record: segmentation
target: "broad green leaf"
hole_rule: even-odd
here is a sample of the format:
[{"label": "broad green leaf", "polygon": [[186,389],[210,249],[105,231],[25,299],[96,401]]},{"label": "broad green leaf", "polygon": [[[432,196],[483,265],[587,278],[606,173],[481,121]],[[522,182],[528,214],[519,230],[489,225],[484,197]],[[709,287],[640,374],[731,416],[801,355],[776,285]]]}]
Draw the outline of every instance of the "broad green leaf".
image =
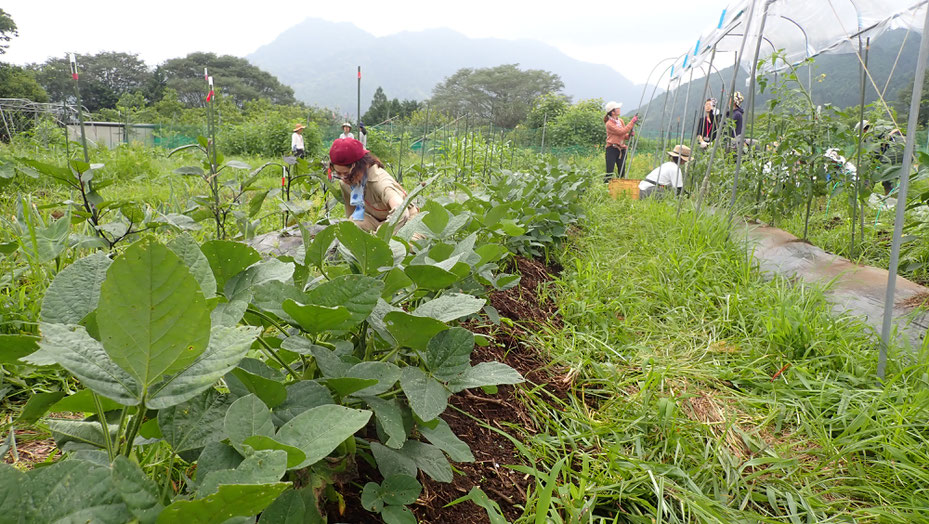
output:
[{"label": "broad green leaf", "polygon": [[[76,393],[60,400],[49,408],[49,412],[56,413],[56,412],[95,413],[97,409],[93,399],[93,392],[88,389],[82,389]],[[98,397],[105,411],[113,411],[121,408],[121,405],[105,397]]]},{"label": "broad green leaf", "polygon": [[313,464],[321,460],[334,450],[344,441],[366,425],[371,415],[370,411],[353,409],[333,404],[316,407],[299,414],[281,427],[277,434],[276,439],[299,448],[306,454],[307,458],[299,467],[305,467]]},{"label": "broad green leaf", "polygon": [[220,470],[235,469],[245,458],[232,447],[222,442],[213,441],[207,444],[201,452],[197,460],[196,478],[198,482],[204,478],[211,472]]},{"label": "broad green leaf", "polygon": [[231,375],[236,379],[251,393],[255,395],[268,407],[272,408],[281,404],[287,398],[287,393],[283,383],[247,371],[241,368],[236,368],[231,371]]},{"label": "broad green leaf", "polygon": [[444,386],[419,368],[410,366],[403,369],[400,381],[401,387],[408,400],[413,411],[422,421],[430,421],[436,418],[446,409],[449,393]]},{"label": "broad green leaf", "polygon": [[408,277],[406,275],[401,268],[395,267],[388,272],[384,277],[385,287],[382,293],[382,298],[389,301],[392,300],[394,295],[399,291],[405,288],[413,285],[413,281]]},{"label": "broad green leaf", "polygon": [[283,309],[304,331],[316,334],[337,329],[345,325],[352,315],[350,311],[344,306],[324,306],[313,304],[299,304],[290,299],[283,301]]},{"label": "broad green leaf", "polygon": [[60,218],[45,227],[36,228],[36,238],[35,253],[40,262],[48,262],[53,260],[61,254],[68,246],[69,235],[69,231],[71,223],[71,214],[69,210]]},{"label": "broad green leaf", "polygon": [[440,449],[432,445],[414,440],[407,440],[400,452],[402,454],[413,460],[417,467],[436,481],[448,483],[453,481],[453,473],[450,464]]},{"label": "broad green leaf", "polygon": [[39,392],[32,394],[20,413],[16,420],[16,424],[33,424],[47,412],[49,408],[65,396],[66,392]]},{"label": "broad green leaf", "polygon": [[381,272],[380,268],[393,268],[393,254],[387,242],[373,235],[362,230],[353,221],[344,221],[339,224],[336,234],[341,244],[351,255],[360,268],[364,275],[375,276]]},{"label": "broad green leaf", "polygon": [[311,349],[312,354],[316,360],[317,365],[325,377],[330,378],[334,378],[343,377],[353,365],[342,360],[340,356],[333,351],[321,346],[314,345]]},{"label": "broad green leaf", "polygon": [[500,362],[490,361],[492,362],[483,362],[466,370],[465,372],[451,380],[448,384],[448,388],[454,393],[470,388],[487,386],[515,384],[524,382],[524,378],[515,370],[509,366]]},{"label": "broad green leaf", "polygon": [[[45,424],[55,439],[57,446],[61,449],[69,442],[80,444],[88,445],[99,448],[105,448],[105,438],[100,423],[96,421],[75,420],[63,419],[48,419]],[[108,424],[108,428],[111,435],[111,439],[115,439],[118,425]]]},{"label": "broad green leaf", "polygon": [[375,482],[369,482],[364,485],[361,495],[361,503],[363,508],[374,513],[378,513],[383,509],[384,503],[383,498],[381,495],[381,486]]},{"label": "broad green leaf", "polygon": [[109,357],[100,343],[89,336],[83,327],[44,323],[40,325],[43,337],[39,344],[42,351],[47,352],[57,362],[76,377],[88,388],[103,396],[127,406],[137,405],[141,399],[141,387],[137,381],[119,366]]},{"label": "broad green leaf", "polygon": [[158,487],[153,480],[146,475],[137,464],[122,456],[118,456],[110,467],[113,486],[119,494],[129,511],[143,524],[154,523],[163,507],[159,499]]},{"label": "broad green leaf", "polygon": [[509,251],[505,246],[498,244],[484,244],[475,249],[475,251],[480,257],[480,261],[474,265],[479,266],[492,262],[495,262],[501,259],[509,253]]},{"label": "broad green leaf", "polygon": [[306,456],[302,450],[293,446],[283,444],[268,436],[260,435],[254,435],[244,439],[242,443],[256,451],[269,450],[277,450],[284,451],[287,455],[286,465],[288,469],[295,468],[305,460]]},{"label": "broad green leaf", "polygon": [[225,414],[223,425],[225,433],[228,437],[231,444],[241,452],[240,446],[246,438],[257,435],[271,437],[275,436],[275,428],[268,408],[256,395],[249,395],[238,399],[230,406]]},{"label": "broad green leaf", "polygon": [[447,322],[479,312],[486,302],[484,299],[477,298],[472,295],[460,293],[446,293],[437,298],[422,304],[413,312],[413,316],[427,317],[436,319],[443,322]]},{"label": "broad green leaf", "polygon": [[188,267],[191,273],[197,281],[205,298],[210,298],[216,296],[216,280],[208,260],[201,250],[199,245],[195,239],[188,233],[183,233],[170,241],[167,245]]},{"label": "broad green leaf", "polygon": [[324,379],[326,385],[342,397],[350,395],[359,391],[374,387],[377,383],[377,379],[371,379],[348,377],[335,377]]},{"label": "broad green leaf", "polygon": [[262,205],[264,202],[270,190],[265,190],[256,192],[252,197],[249,202],[248,212],[248,216],[251,218],[255,217],[261,210]]},{"label": "broad green leaf", "polygon": [[437,236],[443,232],[449,221],[449,212],[443,207],[435,201],[428,200],[422,209],[424,215],[422,219],[423,223]]},{"label": "broad green leaf", "polygon": [[297,491],[289,490],[283,493],[269,506],[261,514],[257,524],[304,524],[306,521],[306,507],[302,497]]},{"label": "broad green leaf", "polygon": [[253,264],[240,273],[229,278],[223,289],[225,296],[232,300],[238,297],[251,296],[250,289],[268,282],[277,281],[286,283],[292,279],[295,267],[293,263],[286,263],[275,258],[266,260]]},{"label": "broad green leaf", "polygon": [[283,492],[292,485],[288,482],[278,482],[276,483],[249,485],[220,485],[217,492],[200,499],[190,500],[179,500],[166,507],[157,520],[158,524],[220,524],[233,517],[257,515],[270,504]]},{"label": "broad green leaf", "polygon": [[294,322],[292,318],[284,311],[282,305],[285,300],[289,299],[301,304],[306,303],[307,299],[306,295],[294,285],[275,281],[271,281],[252,289],[253,297],[250,304],[264,311],[271,313],[287,322]]},{"label": "broad green leaf", "polygon": [[85,461],[72,459],[58,462],[50,466],[36,469],[29,473],[29,489],[32,498],[31,505],[34,509],[33,522],[39,523],[78,522],[85,522],[123,524],[132,520],[132,516],[114,486],[109,468],[95,465]]},{"label": "broad green leaf", "polygon": [[332,224],[318,233],[311,241],[308,240],[306,231],[302,228],[305,251],[305,264],[315,266],[321,269],[331,246],[335,239],[339,224]]},{"label": "broad green leaf", "polygon": [[386,400],[371,396],[363,399],[373,411],[377,420],[384,432],[388,436],[388,440],[385,445],[392,448],[397,449],[401,448],[407,437],[407,431],[404,422],[402,409],[397,399]]},{"label": "broad green leaf", "polygon": [[221,240],[215,240],[204,243],[200,248],[206,257],[214,274],[218,290],[225,289],[226,282],[231,278],[255,263],[261,260],[260,254],[253,248],[243,243]]},{"label": "broad green leaf", "polygon": [[344,275],[335,278],[314,288],[307,293],[307,303],[330,307],[343,306],[351,313],[351,317],[338,327],[338,330],[349,330],[367,318],[375,307],[383,287],[383,282],[377,279],[360,275]]},{"label": "broad green leaf", "polygon": [[368,361],[356,364],[349,369],[346,373],[346,377],[352,377],[366,379],[375,379],[377,383],[353,393],[357,396],[369,396],[378,395],[386,392],[392,388],[400,378],[401,370],[396,365],[388,362],[378,362]]},{"label": "broad green leaf", "polygon": [[437,320],[431,318],[414,316],[401,311],[392,311],[383,317],[388,331],[395,339],[400,346],[421,350],[425,350],[429,341],[438,333],[447,329],[447,325]]},{"label": "broad green leaf", "polygon": [[97,313],[97,320],[104,349],[114,362],[133,376],[142,386],[143,393],[166,374],[178,372],[193,363],[206,349],[210,339],[210,312],[197,283],[183,262],[171,251],[164,246],[150,239],[145,239],[129,247],[110,267],[102,287]]},{"label": "broad green leaf", "polygon": [[474,338],[473,333],[466,329],[458,327],[454,327],[436,334],[428,343],[426,354],[426,364],[434,377],[442,381],[447,381],[470,369],[470,358],[474,345]]},{"label": "broad green leaf", "polygon": [[260,450],[245,458],[234,470],[220,470],[211,472],[204,477],[198,487],[195,498],[201,498],[215,492],[221,485],[242,484],[249,485],[271,483],[280,480],[287,468],[287,454],[281,450]]},{"label": "broad green leaf", "polygon": [[28,497],[27,474],[7,464],[0,462],[0,514],[7,523],[15,524],[24,523],[31,506],[27,503]]},{"label": "broad green leaf", "polygon": [[473,462],[475,459],[468,445],[457,437],[451,429],[447,422],[439,418],[438,423],[433,429],[422,425],[419,429],[420,433],[431,443],[448,454],[451,459],[456,462]]},{"label": "broad green leaf", "polygon": [[287,398],[282,404],[272,409],[272,418],[276,426],[281,426],[299,414],[317,406],[335,403],[329,389],[315,381],[309,380],[303,380],[287,386]]},{"label": "broad green leaf", "polygon": [[417,474],[417,467],[413,459],[400,453],[400,451],[391,449],[375,441],[371,441],[370,446],[379,470],[383,477],[388,478],[391,476],[400,474],[410,476],[415,478]]},{"label": "broad green leaf", "polygon": [[63,269],[50,284],[42,301],[41,318],[43,322],[65,324],[78,324],[90,313],[97,308],[101,287],[111,263],[110,259],[100,252],[78,260]]},{"label": "broad green leaf", "polygon": [[233,168],[238,169],[242,169],[251,170],[252,166],[242,161],[234,160],[226,161],[224,165]]},{"label": "broad green leaf", "polygon": [[150,396],[145,405],[151,409],[161,409],[183,402],[210,387],[224,375],[234,368],[244,357],[262,328],[247,326],[230,327],[218,326],[212,330],[208,348],[192,365],[173,376],[150,388]]},{"label": "broad green leaf", "polygon": [[394,475],[385,479],[381,487],[381,494],[386,504],[397,505],[409,505],[414,503],[418,498],[422,491],[422,487],[418,481],[413,477],[405,475]]},{"label": "broad green leaf", "polygon": [[245,314],[249,304],[248,300],[237,299],[227,302],[223,302],[218,304],[211,312],[210,317],[211,323],[213,327],[219,326],[234,327],[241,321]]},{"label": "broad green leaf", "polygon": [[416,518],[410,509],[406,506],[385,506],[381,512],[381,517],[385,524],[416,524],[417,522]]},{"label": "broad green leaf", "polygon": [[0,364],[19,363],[18,360],[23,357],[29,355],[39,349],[39,342],[40,338],[32,335],[7,335],[0,335]]},{"label": "broad green leaf", "polygon": [[171,446],[175,453],[179,454],[186,451],[200,449],[210,442],[222,440],[226,436],[223,431],[223,422],[227,411],[232,403],[230,396],[220,394],[215,390],[211,388],[199,395],[181,404],[159,410],[157,417],[158,423],[162,436]]},{"label": "broad green leaf", "polygon": [[420,288],[435,290],[439,290],[447,288],[456,282],[461,279],[458,275],[434,265],[409,265],[404,270],[405,274]]}]

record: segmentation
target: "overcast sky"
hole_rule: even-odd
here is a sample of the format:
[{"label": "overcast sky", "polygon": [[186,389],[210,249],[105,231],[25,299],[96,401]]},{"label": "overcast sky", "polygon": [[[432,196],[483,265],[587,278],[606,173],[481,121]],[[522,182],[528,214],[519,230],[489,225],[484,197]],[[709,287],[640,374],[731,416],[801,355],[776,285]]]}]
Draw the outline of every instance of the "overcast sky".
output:
[{"label": "overcast sky", "polygon": [[98,0],[72,1],[14,0],[3,7],[18,25],[20,33],[1,60],[19,64],[44,61],[50,56],[63,56],[68,50],[89,55],[103,50],[136,53],[151,66],[198,50],[243,56],[272,41],[279,33],[309,17],[338,22],[350,22],[376,36],[445,26],[471,37],[528,38],[549,43],[576,59],[609,65],[634,82],[643,84],[656,61],[671,55],[679,55],[695,44],[698,35],[716,24],[726,1],[718,0],[589,1],[554,2],[549,10],[539,1],[476,0],[444,4],[424,0],[299,2],[274,0],[242,2],[234,1],[163,0],[142,2],[131,0]]}]

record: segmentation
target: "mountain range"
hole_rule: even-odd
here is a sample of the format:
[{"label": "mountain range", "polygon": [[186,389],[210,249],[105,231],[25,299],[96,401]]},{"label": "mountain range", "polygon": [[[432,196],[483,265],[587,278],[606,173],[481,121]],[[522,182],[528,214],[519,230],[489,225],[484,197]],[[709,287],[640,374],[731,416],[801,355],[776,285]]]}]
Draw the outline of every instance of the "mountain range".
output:
[{"label": "mountain range", "polygon": [[294,89],[296,98],[312,105],[335,108],[345,114],[354,115],[357,102],[357,66],[362,67],[361,112],[367,111],[377,86],[382,87],[388,98],[424,100],[431,97],[433,87],[462,68],[481,68],[516,63],[523,69],[542,69],[559,75],[564,83],[564,93],[576,100],[596,98],[632,101],[640,98],[644,86],[637,86],[611,67],[582,61],[572,58],[550,45],[534,40],[509,40],[494,38],[471,38],[449,29],[433,29],[376,37],[349,23],[338,23],[310,18],[282,32],[275,40],[246,57],[251,63],[272,74]]},{"label": "mountain range", "polygon": [[[896,30],[885,33],[871,43],[867,56],[870,77],[865,84],[865,104],[879,100],[878,91],[883,92],[883,98],[903,116],[909,110],[899,103],[901,89],[912,89],[918,55],[919,34],[907,34],[905,30]],[[840,109],[859,105],[861,94],[861,75],[858,58],[855,53],[819,55],[810,67],[797,67],[796,75],[803,87],[808,89],[812,79],[812,98],[815,104],[822,105],[828,103]],[[671,116],[676,130],[684,110],[688,82],[683,82],[675,97],[673,89],[670,93],[656,95],[651,103],[652,109],[648,109],[648,103],[634,111],[642,115],[648,113],[646,124],[649,130],[642,135],[650,135],[656,132],[657,126],[656,116],[665,110],[665,96],[670,96],[667,111]],[[685,122],[690,125],[695,121],[702,106],[700,98],[706,82],[704,77],[693,81]],[[732,65],[713,73],[710,78],[707,97],[719,97],[723,83],[728,91],[732,77]],[[748,73],[742,68],[736,78],[736,90],[744,93],[747,110],[750,96],[746,93]],[[755,103],[756,110],[765,111],[771,96],[770,89],[764,93],[756,92]],[[767,81],[773,81],[773,75],[767,75]]]}]

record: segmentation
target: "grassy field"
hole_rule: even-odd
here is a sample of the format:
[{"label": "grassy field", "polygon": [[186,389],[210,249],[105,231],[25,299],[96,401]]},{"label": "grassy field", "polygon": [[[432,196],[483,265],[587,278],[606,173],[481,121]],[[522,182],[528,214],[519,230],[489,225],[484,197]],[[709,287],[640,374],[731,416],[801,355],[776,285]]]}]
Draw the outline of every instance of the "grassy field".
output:
[{"label": "grassy field", "polygon": [[917,522],[929,520],[929,445],[925,418],[929,405],[924,354],[914,361],[896,358],[884,385],[875,379],[876,346],[866,327],[854,318],[834,316],[820,289],[762,277],[742,248],[729,242],[724,220],[684,212],[677,218],[674,207],[662,202],[611,201],[599,190],[589,195],[586,228],[560,256],[565,272],[549,293],[557,299],[565,327],[538,334],[533,341],[546,350],[554,366],[566,367],[573,378],[573,394],[564,399],[527,394],[543,430],[527,438],[524,451],[541,470],[557,480],[551,495],[542,486],[528,503],[537,518],[557,522]]}]

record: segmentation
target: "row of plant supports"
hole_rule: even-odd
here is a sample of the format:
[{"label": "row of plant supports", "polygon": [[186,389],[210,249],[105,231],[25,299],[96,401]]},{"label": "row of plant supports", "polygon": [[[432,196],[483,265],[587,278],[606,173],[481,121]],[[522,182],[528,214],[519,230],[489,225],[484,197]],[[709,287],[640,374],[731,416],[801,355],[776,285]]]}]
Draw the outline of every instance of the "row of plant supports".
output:
[{"label": "row of plant supports", "polygon": [[[895,216],[877,370],[878,377],[884,379],[888,348],[891,344],[894,297],[909,183],[915,153],[919,106],[929,54],[929,9],[926,9],[920,43],[909,114]],[[720,101],[731,99],[736,87],[737,74],[745,59],[746,45],[754,44],[748,82],[749,120],[754,130],[754,104],[758,83],[758,66],[763,40],[775,50],[775,44],[765,37],[764,28],[769,16],[769,7],[778,0],[751,0],[744,24],[732,24],[722,36],[737,36],[740,40],[739,48],[735,53],[734,66],[727,93],[720,71],[715,70],[721,81]],[[648,78],[663,64],[671,62],[663,68],[662,75],[671,72],[662,109],[655,124],[659,131],[660,143],[654,163],[659,164],[661,152],[671,143],[673,123],[667,109],[667,102],[671,99],[672,112],[682,85],[683,74],[674,75],[675,64],[682,60],[686,66],[689,55],[695,57],[701,49],[699,40],[695,49],[679,56],[665,58],[656,64]],[[860,71],[860,104],[855,167],[860,174],[862,145],[865,125],[864,104],[866,83],[870,76],[867,52],[870,47],[870,37],[863,36],[873,27],[862,27],[860,16],[858,31],[847,38],[859,41],[857,55]],[[735,168],[728,210],[730,225],[733,218],[742,167],[745,136],[744,130],[735,140]],[[706,197],[719,147],[724,141],[720,135],[713,143],[705,171],[698,192],[696,206],[699,211]],[[705,77],[701,101],[706,98],[717,54],[717,45],[721,36],[710,48],[709,60],[704,69],[702,65],[690,67],[692,80],[694,69],[700,67]],[[863,235],[864,205],[857,196],[853,202],[850,235],[850,243],[854,246],[855,228],[859,227]],[[657,89],[657,81],[652,89],[642,120],[642,127],[646,124]],[[692,82],[687,82],[683,115],[687,116]],[[689,164],[684,164],[684,179],[693,185],[696,180],[688,171]],[[636,153],[640,132],[630,145],[630,160]],[[728,112],[723,111],[717,130],[725,129]],[[741,34],[733,32],[739,28],[750,28],[754,22],[759,29],[754,33],[744,29]],[[679,142],[683,144],[686,125],[681,122]],[[724,30],[725,10],[716,29]],[[861,176],[855,176],[856,191],[860,192]],[[689,146],[694,149],[696,134],[694,132]],[[648,87],[647,81],[640,103],[644,100]],[[914,7],[925,6],[926,2],[920,2]],[[815,115],[816,109],[811,100],[811,108]],[[809,87],[813,85],[810,72]],[[759,22],[754,21],[755,16],[760,16]]]}]

